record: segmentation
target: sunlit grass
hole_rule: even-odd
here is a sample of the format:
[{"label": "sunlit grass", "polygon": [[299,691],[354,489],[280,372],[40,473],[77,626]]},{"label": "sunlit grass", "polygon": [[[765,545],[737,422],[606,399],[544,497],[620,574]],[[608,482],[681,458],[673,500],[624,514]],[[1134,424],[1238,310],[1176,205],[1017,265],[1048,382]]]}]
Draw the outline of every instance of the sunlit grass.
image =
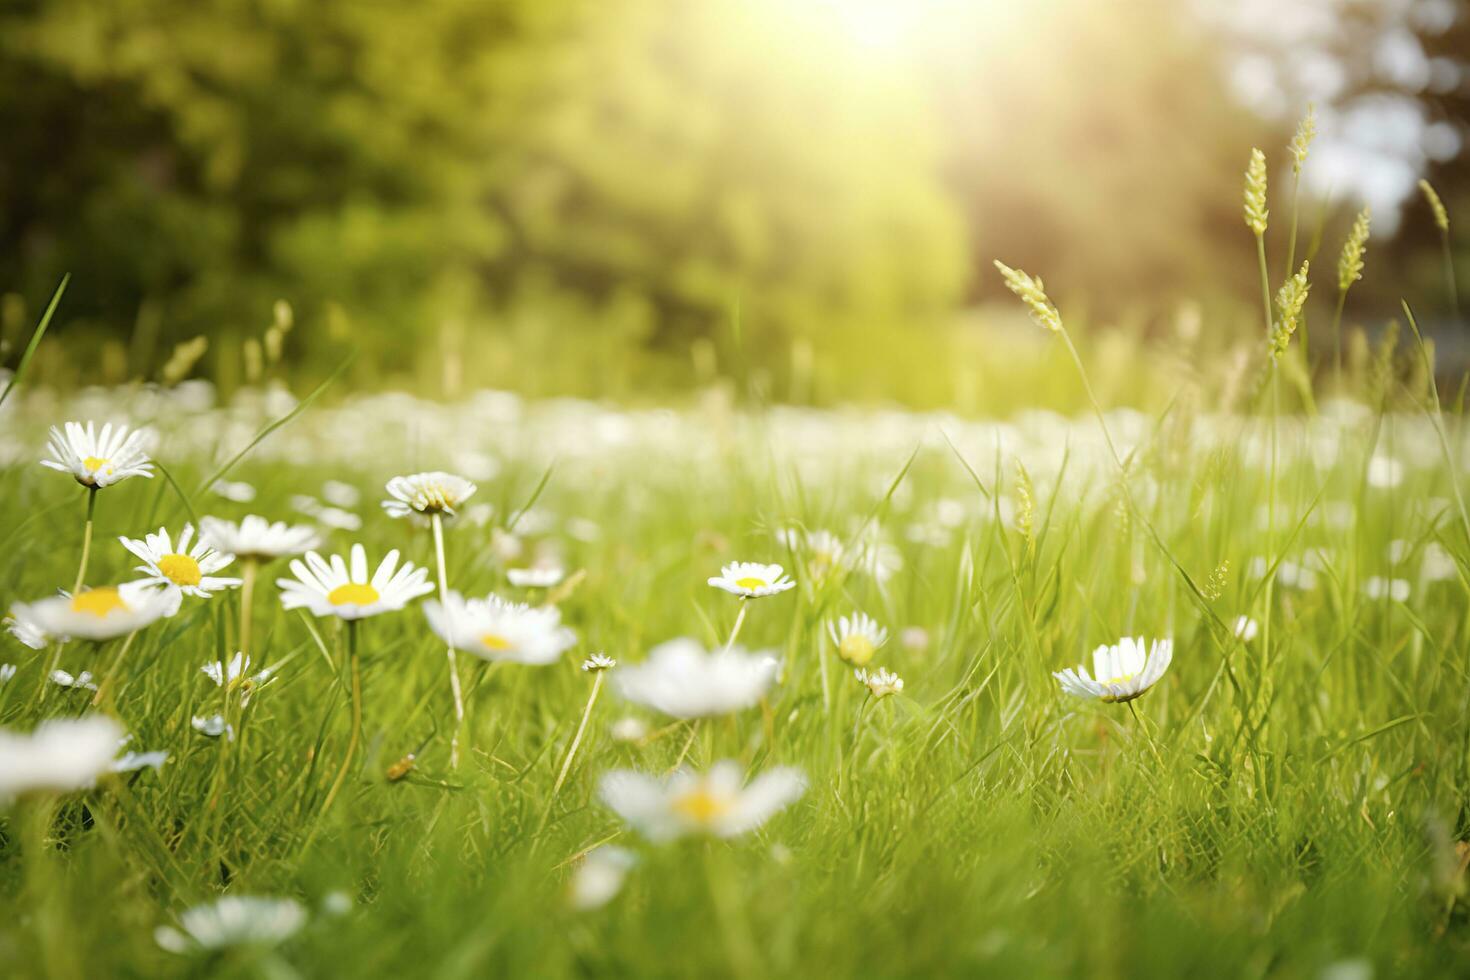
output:
[{"label": "sunlit grass", "polygon": [[[355,540],[433,568],[432,535],[380,513],[383,481],[418,466],[479,467],[481,510],[448,525],[447,576],[465,594],[514,593],[504,574],[546,547],[574,577],[559,603],[580,644],[552,667],[473,664],[464,672],[467,719],[461,767],[449,765],[453,717],[441,645],[416,608],[362,622],[362,748],[332,809],[321,805],[350,738],[341,626],[281,610],[267,569],[256,600],[255,661],[279,670],[239,716],[236,742],[198,735],[190,720],[221,711],[221,694],[199,668],[233,651],[239,607],[231,598],[198,600],[138,636],[115,684],[116,711],[141,749],[168,749],[168,763],[55,802],[24,800],[7,823],[0,946],[23,973],[172,972],[194,968],[152,938],[182,910],[219,893],[295,896],[311,909],[309,924],[272,953],[235,950],[210,966],[249,973],[766,974],[1315,974],[1359,958],[1386,974],[1445,971],[1464,952],[1454,844],[1467,776],[1464,536],[1446,458],[1426,414],[1335,406],[1310,424],[1281,419],[1276,555],[1314,580],[1308,589],[1276,583],[1271,648],[1224,629],[1240,615],[1267,618],[1262,580],[1269,447],[1263,423],[1239,416],[1110,416],[1137,512],[1131,511],[1095,420],[1036,417],[1004,426],[893,414],[630,412],[489,398],[443,409],[398,397],[315,407],[259,444],[230,474],[259,489],[249,506],[192,493],[194,513],[292,515],[292,494],[318,494],[328,478],[359,488],[360,532],[334,532],[330,551]],[[743,606],[704,581],[737,557],[783,562],[799,587],[752,603],[739,639],[782,658],[782,678],[764,705],[700,725],[686,751],[693,765],[734,757],[753,772],[789,764],[807,772],[807,795],[748,838],[648,846],[596,801],[596,780],[610,768],[667,771],[689,742],[689,726],[602,697],[559,793],[552,792],[593,683],[578,665],[593,650],[635,662],[655,643],[684,634],[718,648]],[[105,404],[164,430],[155,454],[174,479],[131,480],[101,494],[90,582],[126,580],[131,562],[115,538],[187,519],[177,487],[196,487],[271,417],[248,402],[226,412],[184,413],[181,396],[114,393]],[[36,598],[72,581],[84,496],[33,461],[40,399],[12,409],[1,536],[11,557],[0,577],[5,597]],[[1064,697],[1050,673],[1087,659],[1093,646],[1136,634],[1174,637],[1175,660],[1160,684],[1128,709]],[[904,692],[874,703],[833,651],[825,623],[860,609],[892,634],[873,661],[902,675]],[[18,673],[0,689],[0,720],[11,729],[87,709],[88,693],[54,688],[35,700],[46,658],[5,639]],[[604,908],[576,913],[566,903],[567,874],[583,852],[611,840],[638,854],[623,891]],[[847,557],[820,560],[790,527],[833,530]],[[98,672],[116,650],[69,644],[61,666]],[[647,721],[645,738],[619,743],[611,726],[630,714]],[[1371,589],[1371,578],[1405,580],[1405,602]],[[892,573],[882,585],[864,566],[881,545]],[[27,846],[16,822],[30,818],[49,844]],[[345,914],[322,908],[340,890],[353,900]],[[532,509],[508,526],[556,461]]]}]

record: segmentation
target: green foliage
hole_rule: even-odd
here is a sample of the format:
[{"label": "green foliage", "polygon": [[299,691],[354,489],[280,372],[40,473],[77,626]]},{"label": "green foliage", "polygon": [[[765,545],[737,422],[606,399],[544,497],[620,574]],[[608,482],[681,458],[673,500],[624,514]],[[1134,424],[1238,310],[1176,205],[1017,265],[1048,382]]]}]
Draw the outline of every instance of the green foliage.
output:
[{"label": "green foliage", "polygon": [[316,353],[347,333],[384,365],[408,365],[444,323],[461,323],[472,340],[533,319],[541,332],[592,333],[612,321],[617,342],[633,347],[679,345],[719,329],[735,299],[744,298],[747,336],[758,356],[773,339],[867,323],[920,323],[952,308],[964,279],[961,230],[940,184],[934,131],[912,86],[870,75],[769,3],[668,4],[651,0],[456,0],[408,6],[387,3],[49,0],[0,13],[0,120],[12,141],[0,185],[0,280],[24,292],[68,269],[75,274],[72,312],[102,333],[126,333],[140,307],[162,322],[163,344],[209,332],[219,362],[238,357],[239,340],[267,321],[273,300],[287,296],[314,328],[297,336]]}]

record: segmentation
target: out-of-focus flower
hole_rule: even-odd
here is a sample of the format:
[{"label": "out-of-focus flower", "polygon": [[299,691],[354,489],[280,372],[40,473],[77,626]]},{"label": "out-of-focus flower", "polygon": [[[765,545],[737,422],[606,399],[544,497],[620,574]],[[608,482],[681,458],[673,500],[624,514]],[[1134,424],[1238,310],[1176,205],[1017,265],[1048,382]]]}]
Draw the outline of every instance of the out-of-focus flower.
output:
[{"label": "out-of-focus flower", "polygon": [[799,769],[783,767],[767,771],[744,786],[741,766],[730,759],[716,762],[706,774],[684,768],[665,778],[626,769],[605,774],[600,783],[600,795],[604,803],[648,839],[658,842],[698,833],[729,839],[752,830],[801,797],[806,788],[806,779]]},{"label": "out-of-focus flower", "polygon": [[558,584],[566,574],[562,568],[555,566],[533,566],[526,568],[516,568],[508,569],[506,573],[509,581],[513,586],[525,588],[550,588]]},{"label": "out-of-focus flower", "polygon": [[361,495],[358,489],[350,484],[335,480],[326,480],[322,486],[321,495],[326,502],[336,507],[345,508],[351,508],[357,506],[360,501]]},{"label": "out-of-focus flower", "polygon": [[1389,578],[1374,576],[1367,579],[1364,585],[1364,594],[1371,599],[1389,599],[1393,601],[1402,603],[1407,601],[1410,595],[1410,585],[1408,581],[1400,578]]},{"label": "out-of-focus flower", "polygon": [[568,884],[568,900],[573,908],[583,911],[589,911],[606,905],[621,891],[627,872],[636,864],[636,857],[630,850],[614,845],[602,845],[591,850],[574,870]]},{"label": "out-of-focus flower", "polygon": [[284,522],[270,522],[258,515],[248,515],[238,523],[210,516],[203,517],[200,522],[201,541],[220,551],[231,554],[242,560],[252,560],[264,563],[281,557],[294,556],[321,546],[322,536],[315,528],[305,525],[289,525]]},{"label": "out-of-focus flower", "polygon": [[20,606],[26,612],[19,614],[13,609],[12,614],[5,617],[4,622],[5,628],[17,641],[34,650],[44,649],[53,639],[30,614],[28,607]]},{"label": "out-of-focus flower", "polygon": [[642,719],[632,716],[626,716],[617,720],[610,728],[610,733],[614,740],[624,743],[636,742],[641,740],[649,734],[649,727]]},{"label": "out-of-focus flower", "polygon": [[602,653],[595,653],[585,660],[582,666],[583,671],[592,672],[607,670],[616,666],[617,662],[614,658],[609,657]]},{"label": "out-of-focus flower", "polygon": [[1404,478],[1404,464],[1396,459],[1380,455],[1374,455],[1370,460],[1367,468],[1366,479],[1370,486],[1381,489],[1388,489],[1399,486]]},{"label": "out-of-focus flower", "polygon": [[256,488],[249,483],[233,481],[218,480],[210,486],[211,491],[217,495],[227,500],[238,503],[247,503],[253,501],[257,494]]},{"label": "out-of-focus flower", "polygon": [[436,599],[429,599],[422,605],[430,627],[447,645],[490,661],[502,660],[538,665],[551,664],[576,642],[575,632],[562,625],[560,611],[550,606],[537,607],[511,602],[491,593],[482,599],[465,599],[457,592],[450,590],[442,604]]},{"label": "out-of-focus flower", "polygon": [[618,693],[627,700],[685,719],[724,714],[753,706],[774,683],[779,664],[769,653],[750,654],[737,646],[709,654],[696,640],[680,637],[653,648],[644,662],[619,667],[612,675]]},{"label": "out-of-focus flower", "polygon": [[119,586],[104,586],[82,591],[73,596],[52,596],[27,604],[17,603],[11,607],[11,615],[18,622],[29,624],[51,638],[67,637],[97,641],[109,640],[143,628],[165,615],[170,601],[161,591],[140,583],[130,583]]},{"label": "out-of-focus flower", "polygon": [[62,688],[93,691],[97,691],[98,687],[91,672],[83,670],[75,676],[65,670],[57,668],[51,671],[48,679],[54,684]]},{"label": "out-of-focus flower", "polygon": [[87,787],[111,768],[123,732],[117,722],[105,716],[95,715],[77,719],[53,719],[42,723],[28,736],[0,729],[0,800],[35,792],[67,792]]},{"label": "out-of-focus flower", "polygon": [[877,650],[887,642],[888,636],[887,630],[866,614],[859,612],[849,617],[843,617],[828,623],[828,631],[836,647],[839,658],[856,667],[864,667],[871,661]]},{"label": "out-of-focus flower", "polygon": [[1253,641],[1257,636],[1259,629],[1257,622],[1249,616],[1239,616],[1233,621],[1232,630],[1234,636],[1247,643]]},{"label": "out-of-focus flower", "polygon": [[196,716],[191,719],[191,725],[196,732],[210,738],[216,738],[227,735],[230,741],[234,741],[234,733],[233,726],[228,724],[222,715],[216,715],[204,717]]},{"label": "out-of-focus flower", "polygon": [[880,668],[872,672],[859,668],[854,671],[855,678],[867,687],[872,697],[879,699],[902,692],[904,685],[902,678],[895,673],[885,668]]},{"label": "out-of-focus flower", "polygon": [[278,945],[296,933],[307,920],[306,909],[293,899],[230,895],[189,909],[179,916],[179,927],[161,926],[154,931],[155,942],[165,950],[179,954],[196,954],[233,947],[244,946],[266,948]]}]

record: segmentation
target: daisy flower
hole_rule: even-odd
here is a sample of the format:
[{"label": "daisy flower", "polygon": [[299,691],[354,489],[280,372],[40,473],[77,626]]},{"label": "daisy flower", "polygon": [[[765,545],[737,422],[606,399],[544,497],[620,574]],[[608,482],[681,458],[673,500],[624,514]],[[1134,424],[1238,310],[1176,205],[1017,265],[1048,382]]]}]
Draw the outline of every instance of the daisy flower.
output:
[{"label": "daisy flower", "polygon": [[460,476],[440,471],[434,471],[396,477],[388,481],[385,488],[391,499],[382,501],[382,508],[392,517],[405,517],[412,514],[454,516],[458,507],[477,491],[476,485]]},{"label": "daisy flower", "polygon": [[777,540],[791,551],[804,555],[807,571],[811,577],[819,579],[843,567],[846,562],[846,548],[842,541],[832,532],[820,529],[809,532],[794,527],[784,529],[777,534]]},{"label": "daisy flower", "polygon": [[285,609],[305,608],[316,616],[335,615],[350,621],[404,608],[412,600],[433,591],[434,585],[427,581],[427,570],[406,562],[399,566],[399,551],[391,549],[370,578],[365,548],[355,543],[350,550],[350,564],[339,555],[331,556],[330,562],[314,551],[308,552],[304,560],[296,559],[289,564],[295,578],[277,578]]},{"label": "daisy flower", "polygon": [[92,421],[88,421],[85,426],[77,422],[67,422],[63,430],[51,426],[48,448],[51,457],[41,460],[41,465],[70,474],[82,485],[94,489],[104,488],[132,476],[152,477],[151,464],[144,449],[149,433],[145,430],[131,430],[125,425],[104,424],[99,435]]},{"label": "daisy flower", "polygon": [[796,582],[783,575],[783,567],[778,564],[766,564],[747,562],[731,562],[722,567],[720,576],[708,578],[709,585],[745,599],[775,595],[793,588]]},{"label": "daisy flower", "polygon": [[221,552],[232,554],[243,561],[256,561],[264,563],[281,557],[294,556],[319,547],[323,542],[321,534],[313,527],[306,525],[289,525],[284,522],[270,522],[258,515],[248,515],[238,523],[210,516],[203,517],[200,522],[201,541]]},{"label": "daisy flower", "polygon": [[778,670],[778,661],[768,653],[750,654],[738,646],[708,654],[696,640],[679,637],[654,648],[643,662],[622,667],[612,674],[618,693],[626,700],[652,708],[674,717],[686,719],[725,714],[755,705],[772,685]]},{"label": "daisy flower", "polygon": [[872,672],[859,668],[854,671],[855,678],[868,688],[872,697],[879,699],[899,693],[903,690],[904,682],[900,676],[884,667]]},{"label": "daisy flower", "polygon": [[166,614],[168,599],[157,590],[141,583],[128,583],[120,586],[105,586],[82,591],[72,596],[62,595],[41,599],[28,604],[16,602],[11,609],[11,616],[19,623],[27,623],[51,637],[104,641],[140,630]]},{"label": "daisy flower", "polygon": [[192,543],[195,528],[187,523],[175,544],[165,527],[141,540],[119,537],[124,547],[145,563],[135,568],[147,576],[139,582],[161,588],[169,601],[169,615],[176,613],[183,595],[208,599],[214,591],[240,586],[242,579],[214,576],[213,573],[231,564],[235,555],[216,551],[202,540]]},{"label": "daisy flower", "polygon": [[57,668],[51,671],[48,679],[57,686],[70,689],[97,691],[98,687],[91,672],[83,670],[79,674],[74,676],[65,670]]},{"label": "daisy flower", "polygon": [[296,933],[306,923],[307,911],[294,899],[228,895],[210,903],[193,907],[179,916],[179,927],[161,926],[154,931],[155,942],[165,950],[179,954],[193,954],[241,946],[264,948],[278,945]]},{"label": "daisy flower", "polygon": [[218,687],[223,687],[227,692],[242,688],[240,703],[242,708],[247,706],[251,697],[255,692],[275,680],[274,672],[270,667],[264,668],[253,675],[249,674],[252,660],[242,652],[236,652],[234,656],[222,666],[219,661],[210,661],[201,666],[201,671]]},{"label": "daisy flower", "polygon": [[1154,641],[1147,647],[1143,638],[1124,637],[1116,645],[1100,645],[1094,652],[1094,676],[1089,676],[1083,664],[1054,674],[1064,691],[1079,697],[1101,700],[1106,703],[1130,701],[1140,696],[1157,683],[1172,660],[1172,641],[1168,639]]},{"label": "daisy flower", "polygon": [[598,789],[604,803],[652,842],[668,841],[690,834],[705,834],[728,839],[753,830],[798,799],[806,790],[806,780],[800,770],[784,767],[770,770],[744,785],[740,764],[730,760],[720,760],[705,775],[683,768],[665,779],[632,770],[618,770],[605,774]]},{"label": "daisy flower", "polygon": [[493,594],[481,599],[465,599],[452,589],[445,594],[445,601],[429,600],[422,604],[431,629],[450,647],[491,661],[504,660],[528,664],[541,665],[552,663],[577,641],[574,632],[561,624],[561,612],[555,607],[532,607],[526,604],[511,602]]},{"label": "daisy flower", "polygon": [[582,663],[582,671],[589,672],[603,671],[615,667],[617,663],[616,659],[609,657],[603,653],[595,653]]},{"label": "daisy flower", "polygon": [[191,727],[200,734],[209,738],[218,738],[227,734],[229,741],[234,741],[234,733],[233,726],[229,725],[221,714],[216,714],[212,716],[195,716],[191,718]]},{"label": "daisy flower", "polygon": [[828,623],[828,630],[840,658],[857,667],[864,667],[871,661],[877,650],[885,644],[889,633],[872,618],[858,611],[850,617],[842,617]]},{"label": "daisy flower", "polygon": [[0,729],[0,801],[30,792],[66,792],[91,786],[98,777],[109,771],[124,733],[118,723],[106,716],[95,715],[77,719],[55,719],[44,722],[30,735],[22,735]]},{"label": "daisy flower", "polygon": [[[4,619],[5,628],[17,641],[34,650],[44,649],[53,639],[30,615],[28,609],[24,615],[18,614],[14,611]],[[22,606],[17,609],[26,609]]]}]

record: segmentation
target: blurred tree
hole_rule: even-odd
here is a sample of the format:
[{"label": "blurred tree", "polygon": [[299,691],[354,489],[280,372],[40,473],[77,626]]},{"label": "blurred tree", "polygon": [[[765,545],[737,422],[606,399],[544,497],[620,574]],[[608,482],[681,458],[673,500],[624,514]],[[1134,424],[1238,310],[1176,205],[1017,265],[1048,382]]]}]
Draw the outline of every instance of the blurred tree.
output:
[{"label": "blurred tree", "polygon": [[[139,318],[162,327],[135,332],[134,370],[150,365],[165,342],[196,334],[256,333],[279,295],[292,299],[307,327],[292,336],[313,343],[312,322],[334,322],[388,364],[407,364],[448,320],[483,331],[541,329],[572,345],[610,319],[621,341],[653,345],[715,330],[741,296],[748,349],[758,359],[769,339],[856,323],[921,321],[951,309],[965,277],[963,235],[940,178],[935,127],[914,87],[866,72],[772,0],[686,4],[655,0],[450,0],[414,5],[361,0],[19,0],[0,13],[0,125],[8,135],[0,173],[0,283],[40,297],[63,269],[74,272],[68,330],[127,334]],[[211,348],[226,359],[239,347],[226,341]]]}]

